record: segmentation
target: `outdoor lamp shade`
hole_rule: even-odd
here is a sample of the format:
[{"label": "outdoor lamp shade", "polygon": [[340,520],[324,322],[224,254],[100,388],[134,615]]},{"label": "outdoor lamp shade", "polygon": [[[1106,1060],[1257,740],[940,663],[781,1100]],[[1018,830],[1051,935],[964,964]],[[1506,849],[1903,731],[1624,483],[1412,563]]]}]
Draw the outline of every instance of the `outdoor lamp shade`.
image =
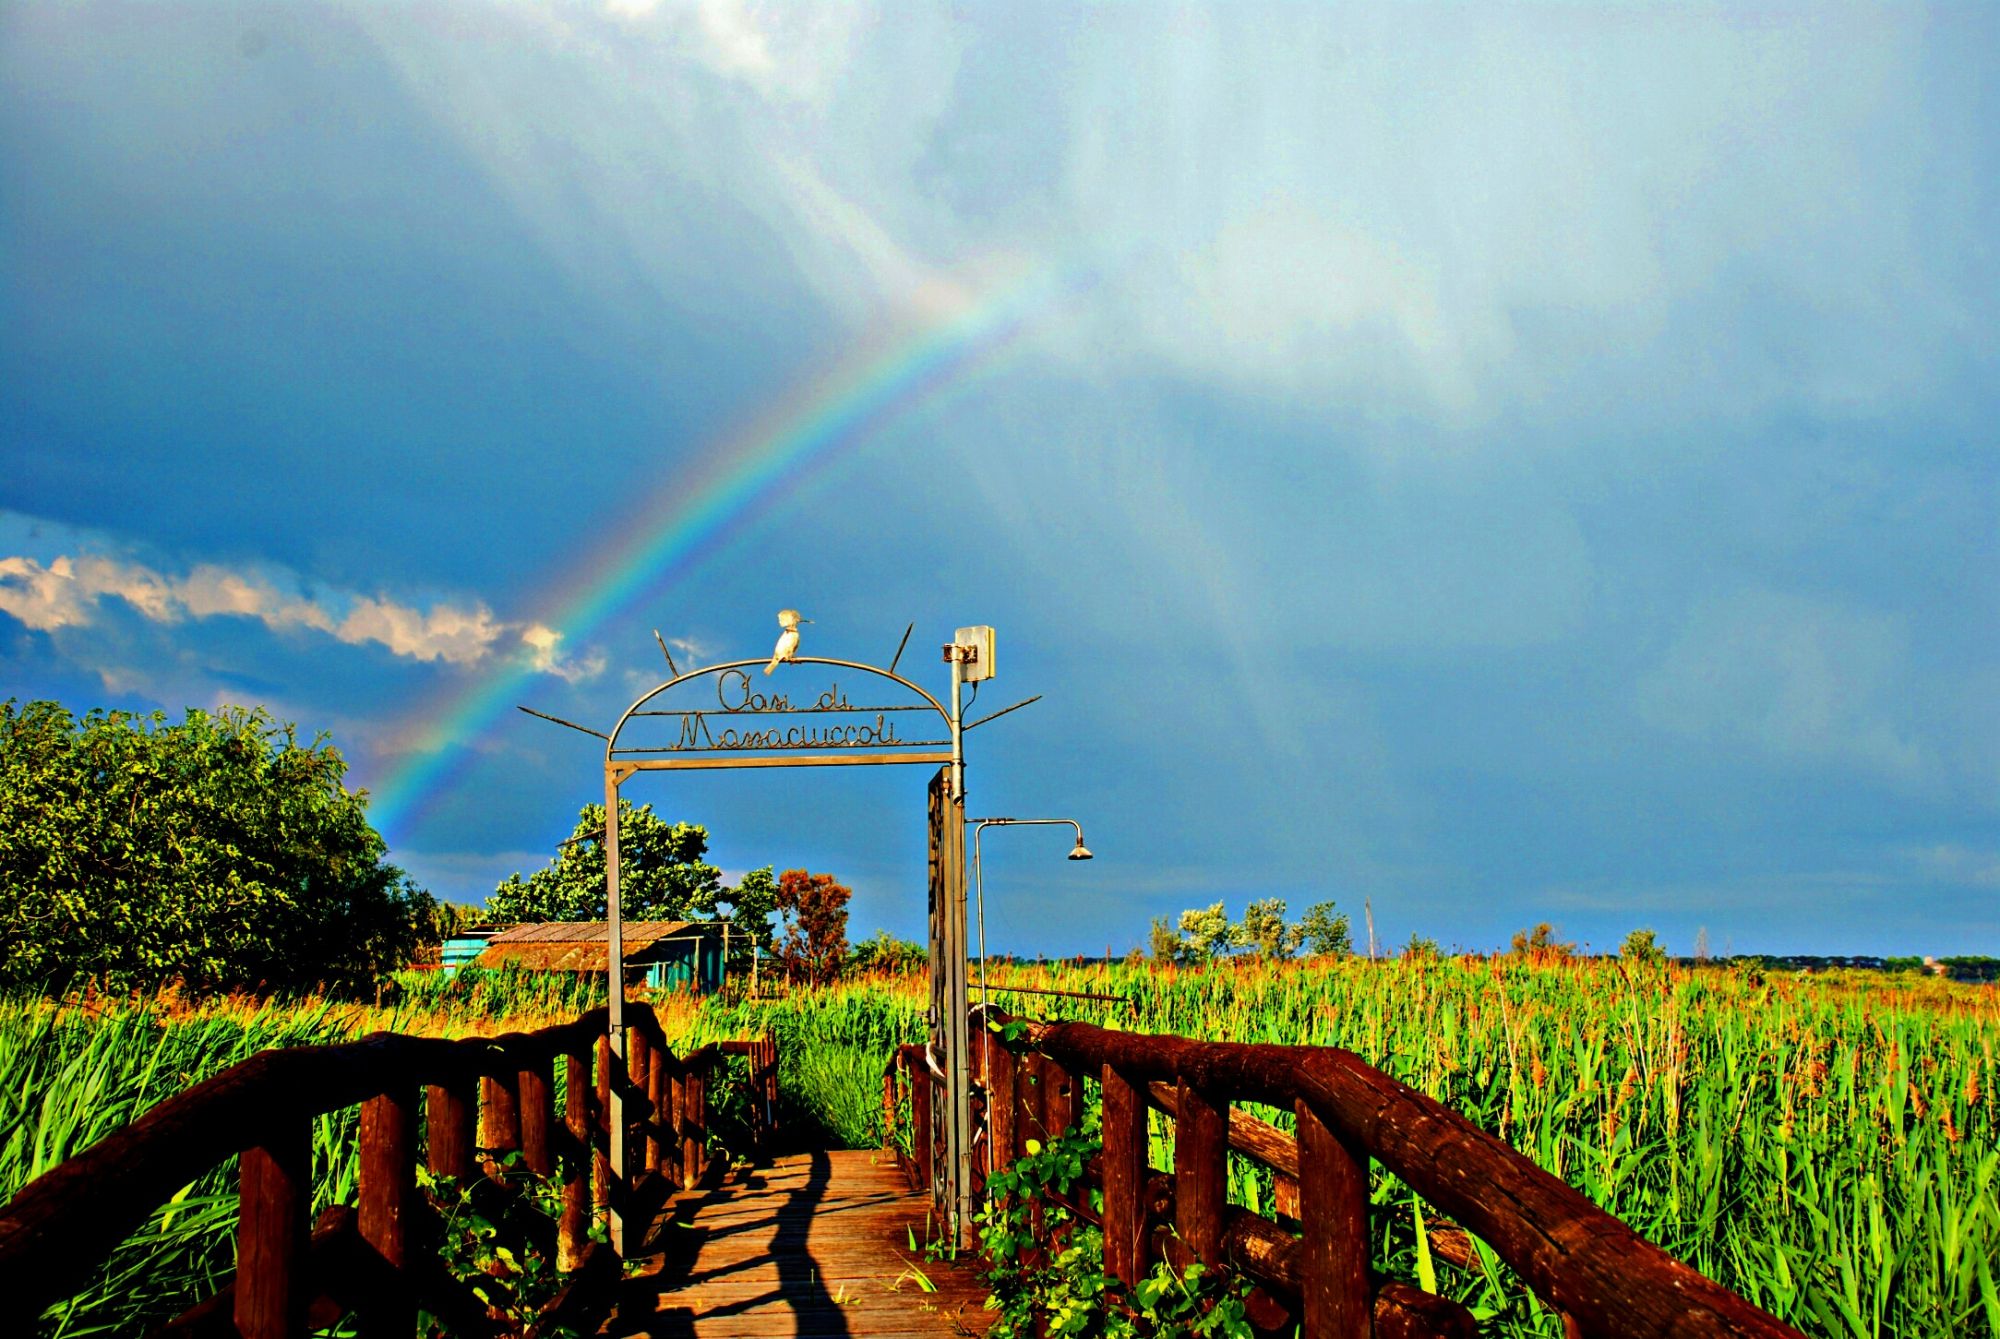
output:
[{"label": "outdoor lamp shade", "polygon": [[1093,858],[1092,852],[1084,845],[1080,836],[1079,836],[1073,849],[1066,858],[1073,860],[1088,860]]}]

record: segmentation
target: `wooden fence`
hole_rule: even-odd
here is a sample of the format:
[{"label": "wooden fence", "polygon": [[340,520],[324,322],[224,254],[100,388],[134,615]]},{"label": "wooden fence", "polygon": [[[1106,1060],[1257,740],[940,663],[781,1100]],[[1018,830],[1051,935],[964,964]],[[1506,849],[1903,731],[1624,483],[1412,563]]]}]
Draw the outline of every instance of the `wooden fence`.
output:
[{"label": "wooden fence", "polygon": [[[559,1269],[616,1278],[617,1261],[589,1238],[590,1222],[613,1201],[637,1205],[654,1189],[690,1188],[708,1175],[709,1082],[726,1054],[750,1058],[752,1136],[764,1144],[774,1126],[777,1048],[771,1038],[718,1043],[675,1058],[649,1006],[629,1003],[625,1063],[611,1052],[603,1007],[568,1024],[491,1038],[448,1040],[381,1032],[351,1043],[265,1051],[197,1085],[28,1184],[0,1212],[0,1293],[10,1314],[31,1317],[83,1287],[106,1255],[173,1194],[231,1156],[241,1155],[236,1274],[228,1288],[166,1327],[172,1334],[239,1334],[248,1339],[281,1339],[356,1313],[369,1334],[411,1335],[419,1305],[445,1320],[453,1334],[489,1335],[500,1329],[465,1283],[446,1271],[435,1248],[439,1226],[415,1175],[419,1150],[433,1174],[467,1181],[499,1170],[497,1160],[517,1150],[528,1171],[562,1178],[556,1237]],[[313,1122],[316,1117],[359,1105],[359,1205],[329,1207],[311,1224]],[[627,1184],[613,1184],[606,1117],[612,1084],[621,1084],[628,1126]],[[562,1093],[555,1091],[556,1059],[564,1061]]]},{"label": "wooden fence", "polygon": [[[1252,1279],[1251,1317],[1261,1330],[1326,1339],[1477,1335],[1474,1318],[1456,1303],[1371,1275],[1370,1161],[1380,1163],[1464,1230],[1478,1236],[1546,1304],[1562,1313],[1571,1339],[1695,1339],[1698,1335],[1802,1339],[1798,1332],[1688,1267],[1502,1142],[1426,1096],[1336,1048],[1201,1042],[1179,1037],[1108,1031],[1088,1024],[1025,1022],[1011,1042],[992,1032],[973,1052],[983,1127],[974,1184],[1023,1155],[1028,1138],[1045,1140],[1077,1124],[1093,1101],[1099,1110],[1103,1146],[1067,1206],[1104,1231],[1105,1272],[1132,1286],[1161,1258],[1182,1266],[1191,1257]],[[884,1077],[889,1143],[914,1188],[932,1185],[941,1148],[931,1115],[942,1105],[942,1078],[915,1046],[900,1049]],[[1227,1159],[1232,1151],[1272,1171],[1277,1213],[1270,1218],[1227,1202]],[[1172,1171],[1149,1167],[1149,1107],[1172,1121]],[[1250,1101],[1296,1113],[1296,1136],[1232,1107]],[[1451,1229],[1433,1239],[1436,1254],[1469,1262],[1469,1243]],[[913,1152],[902,1151],[893,1124],[907,1105]],[[974,1012],[974,1037],[1005,1014]]]}]

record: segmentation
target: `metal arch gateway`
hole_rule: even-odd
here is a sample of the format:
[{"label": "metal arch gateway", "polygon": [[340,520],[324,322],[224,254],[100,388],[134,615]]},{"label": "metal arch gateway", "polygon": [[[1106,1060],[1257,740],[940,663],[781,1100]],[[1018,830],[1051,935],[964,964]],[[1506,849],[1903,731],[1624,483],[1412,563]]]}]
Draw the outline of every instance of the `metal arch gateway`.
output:
[{"label": "metal arch gateway", "polygon": [[[964,732],[1040,699],[1038,695],[966,724],[962,719],[964,674],[978,649],[955,641],[943,649],[952,677],[948,704],[895,672],[902,647],[888,669],[835,658],[794,656],[783,665],[827,667],[897,684],[919,701],[853,706],[837,680],[801,706],[776,690],[761,693],[749,672],[767,667],[764,659],[727,662],[681,673],[668,656],[673,676],[634,700],[607,734],[522,707],[526,711],[602,739],[607,877],[608,1041],[622,1060],[625,1046],[618,816],[622,785],[640,772],[849,765],[930,765],[939,768],[928,785],[929,869],[930,1058],[945,1081],[948,1119],[941,1122],[945,1156],[931,1160],[942,1172],[931,1188],[934,1207],[951,1236],[962,1244],[971,1226],[972,1143],[970,1104],[969,976],[964,849]],[[716,704],[678,709],[653,705],[678,687],[713,679]],[[622,1188],[627,1176],[625,1140],[610,1138],[611,1181]],[[897,729],[905,714],[942,727],[945,738],[914,737]],[[610,1205],[612,1245],[622,1253],[627,1243],[620,1193]],[[614,1085],[607,1114],[611,1130],[624,1129],[623,1094]]]}]

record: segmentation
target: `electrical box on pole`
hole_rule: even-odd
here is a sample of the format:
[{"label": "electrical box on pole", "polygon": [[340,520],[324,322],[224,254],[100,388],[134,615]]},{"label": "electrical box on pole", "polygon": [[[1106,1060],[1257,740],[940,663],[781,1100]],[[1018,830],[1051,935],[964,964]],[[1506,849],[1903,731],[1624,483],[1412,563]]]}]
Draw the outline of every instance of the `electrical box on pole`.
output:
[{"label": "electrical box on pole", "polygon": [[996,633],[992,626],[959,627],[955,632],[953,645],[961,650],[962,679],[963,683],[977,683],[995,676]]}]

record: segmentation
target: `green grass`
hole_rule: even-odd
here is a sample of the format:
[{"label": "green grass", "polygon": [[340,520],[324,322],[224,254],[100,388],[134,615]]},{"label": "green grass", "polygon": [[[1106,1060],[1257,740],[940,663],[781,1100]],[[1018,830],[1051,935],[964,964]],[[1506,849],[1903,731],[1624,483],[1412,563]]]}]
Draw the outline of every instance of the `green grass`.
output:
[{"label": "green grass", "polygon": [[[28,1181],[136,1118],[152,1105],[264,1048],[336,1040],[345,1031],[324,1007],[270,1011],[249,1017],[166,1018],[144,1009],[57,1010],[35,1002],[0,1004],[0,1195],[10,1196]],[[236,1199],[233,1161],[203,1175],[153,1212],[141,1230],[115,1248],[89,1287],[44,1317],[43,1334],[62,1336],[128,1334],[172,1316],[220,1285],[232,1268]],[[316,1206],[352,1197],[354,1185],[353,1111],[322,1118],[315,1128]]]},{"label": "green grass", "polygon": [[[1845,1339],[1947,1336],[2000,1339],[2000,1065],[2000,991],[1857,976],[1805,979],[1723,971],[1625,973],[1615,964],[1539,967],[1516,962],[1347,963],[1282,967],[1009,969],[1005,980],[1129,995],[1132,1006],[1039,999],[1033,1012],[1203,1038],[1341,1045],[1466,1115],[1693,1265],[1812,1334]],[[40,1002],[0,1003],[0,1195],[128,1121],[153,1103],[263,1047],[330,1040],[388,1026],[445,1034],[541,1026],[601,1001],[601,985],[580,979],[468,973],[453,981],[427,976],[382,1010],[243,1001],[194,1008],[169,1000],[56,1010]],[[772,1032],[780,1042],[783,1118],[795,1139],[866,1147],[878,1139],[882,1068],[893,1045],[921,1038],[927,994],[918,980],[797,991],[760,1003],[663,999],[657,1007],[676,1048]],[[211,1292],[232,1264],[233,1168],[204,1175],[114,1252],[92,1287],[43,1320],[43,1334],[133,1333]],[[1438,1287],[1487,1314],[1494,1335],[1560,1335],[1560,1325],[1487,1256],[1462,1270],[1430,1253]],[[1377,1267],[1411,1281],[1420,1274],[1417,1209],[1407,1188],[1377,1172]],[[316,1136],[317,1199],[324,1203],[353,1193],[352,1113],[324,1119]],[[1270,1204],[1268,1175],[1234,1160],[1231,1197],[1254,1208]],[[1170,1156],[1162,1126],[1156,1158]]]}]

